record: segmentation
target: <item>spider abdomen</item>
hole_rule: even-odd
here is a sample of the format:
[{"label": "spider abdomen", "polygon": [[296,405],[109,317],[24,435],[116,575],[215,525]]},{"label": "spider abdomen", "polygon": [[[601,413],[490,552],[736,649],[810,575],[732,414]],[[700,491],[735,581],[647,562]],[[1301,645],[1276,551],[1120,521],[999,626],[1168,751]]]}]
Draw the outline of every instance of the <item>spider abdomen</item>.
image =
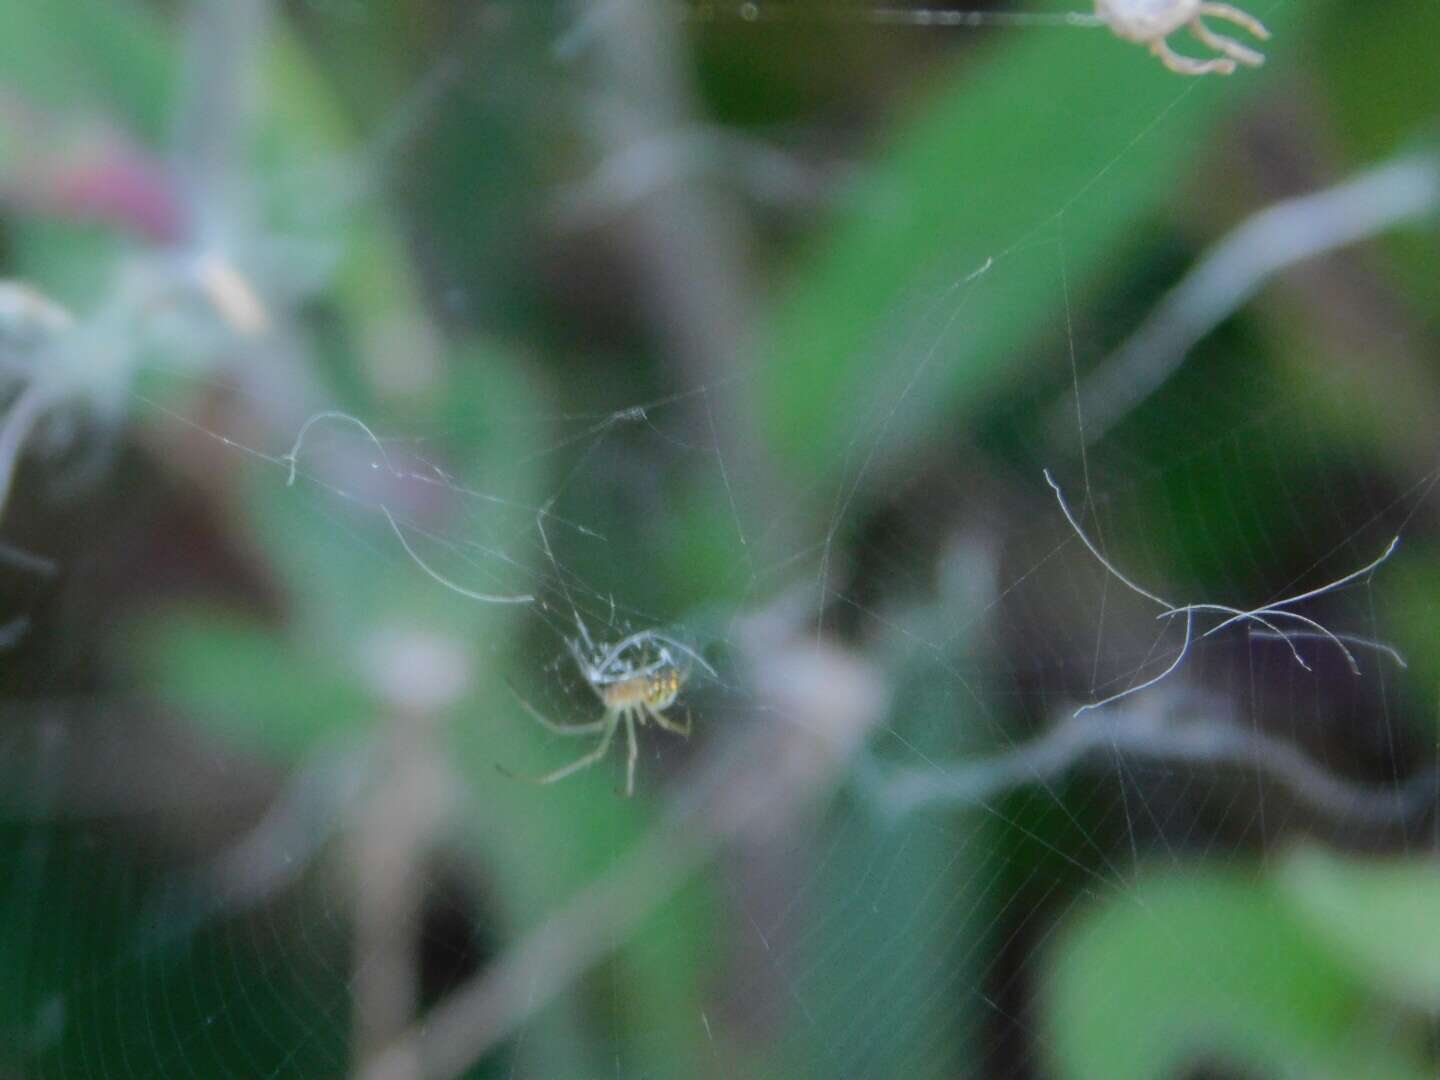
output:
[{"label": "spider abdomen", "polygon": [[603,689],[602,695],[606,708],[621,711],[648,706],[651,710],[662,710],[673,704],[680,690],[682,680],[679,670],[667,666],[653,672],[606,685]]}]

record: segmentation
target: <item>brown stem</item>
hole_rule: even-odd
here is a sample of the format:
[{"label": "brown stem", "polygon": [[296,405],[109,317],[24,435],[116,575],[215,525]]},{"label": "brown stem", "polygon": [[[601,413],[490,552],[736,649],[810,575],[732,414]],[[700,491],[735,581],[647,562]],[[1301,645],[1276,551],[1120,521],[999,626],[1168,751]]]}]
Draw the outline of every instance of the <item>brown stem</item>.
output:
[{"label": "brown stem", "polygon": [[766,719],[731,739],[720,741],[677,791],[655,828],[610,870],[433,1011],[382,1054],[371,1058],[363,1080],[416,1076],[435,1078],[459,1075],[636,932],[654,912],[726,845],[754,832],[783,832],[799,813],[834,787],[867,732],[885,712],[886,691],[878,676],[854,656],[808,638],[747,644],[754,668],[751,682],[768,707],[759,711]]}]

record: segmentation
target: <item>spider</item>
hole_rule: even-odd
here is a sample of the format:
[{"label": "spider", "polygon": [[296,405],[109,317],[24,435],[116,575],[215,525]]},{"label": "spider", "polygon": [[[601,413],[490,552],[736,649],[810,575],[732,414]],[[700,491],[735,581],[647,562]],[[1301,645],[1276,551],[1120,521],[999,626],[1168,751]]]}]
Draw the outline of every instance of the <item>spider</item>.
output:
[{"label": "spider", "polygon": [[[1230,38],[1211,31],[1203,21],[1206,16],[1228,21],[1239,26],[1261,41],[1269,39],[1270,33],[1259,20],[1230,4],[1205,2],[1201,0],[1095,0],[1095,16],[1121,39],[1144,45],[1172,71],[1182,75],[1233,74],[1238,63],[1258,68],[1265,61],[1262,54]],[[1167,38],[1184,26],[1199,40],[1223,56],[1207,60],[1199,60],[1180,55],[1170,48]]]},{"label": "spider", "polygon": [[690,648],[652,630],[631,634],[606,649],[596,648],[582,621],[579,625],[583,643],[569,640],[567,646],[585,680],[605,708],[599,720],[564,725],[548,719],[516,692],[516,697],[527,713],[547,730],[565,736],[599,735],[599,741],[591,751],[570,763],[544,775],[515,777],[539,784],[549,784],[566,778],[604,759],[622,721],[625,727],[628,746],[626,796],[633,796],[638,746],[635,726],[653,722],[661,729],[687,738],[692,730],[689,716],[682,724],[666,716],[689,676],[692,663],[697,663],[713,676],[715,670]]}]

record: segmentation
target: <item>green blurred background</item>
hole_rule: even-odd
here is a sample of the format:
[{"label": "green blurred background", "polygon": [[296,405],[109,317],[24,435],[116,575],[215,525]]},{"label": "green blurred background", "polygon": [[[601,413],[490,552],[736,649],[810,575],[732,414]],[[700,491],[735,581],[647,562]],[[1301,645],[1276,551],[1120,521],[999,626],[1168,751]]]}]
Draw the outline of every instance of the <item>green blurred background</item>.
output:
[{"label": "green blurred background", "polygon": [[[1440,400],[1439,4],[1260,0],[1268,63],[1227,78],[1184,79],[1105,30],[1046,17],[948,27],[888,25],[858,7],[547,0],[0,0],[0,466],[16,465],[0,530],[0,1076],[1426,1077],[1437,1074],[1440,980],[1436,431]],[[1162,596],[1246,607],[1313,589],[1366,565],[1398,534],[1399,552],[1373,574],[1302,609],[1338,634],[1390,644],[1409,664],[1356,644],[1359,676],[1326,641],[1271,642],[1237,627],[1197,645],[1164,683],[1092,714],[1085,749],[1043,757],[1077,709],[1161,673],[1183,639],[1085,552],[1043,480],[1047,468],[1114,564]],[[624,749],[553,787],[523,784],[590,746],[542,731],[521,701],[565,724],[602,714],[569,648],[638,635],[627,664],[694,649],[675,716],[693,715],[693,737],[641,730],[636,796],[624,798]],[[1236,295],[1184,347],[1152,350],[1175,374],[1105,425],[1094,374],[1195,282]],[[1347,243],[1325,243],[1333,208],[1292,201],[1399,168],[1419,184],[1405,213],[1362,186]],[[1299,260],[1254,215],[1297,205],[1287,242],[1336,249]],[[911,807],[896,792],[949,778],[952,787]]]}]

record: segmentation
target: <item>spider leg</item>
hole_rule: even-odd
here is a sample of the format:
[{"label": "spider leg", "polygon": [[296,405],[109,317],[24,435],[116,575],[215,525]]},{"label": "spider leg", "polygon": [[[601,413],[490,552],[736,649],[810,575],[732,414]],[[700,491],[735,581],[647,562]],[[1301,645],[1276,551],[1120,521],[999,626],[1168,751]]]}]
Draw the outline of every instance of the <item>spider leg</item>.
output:
[{"label": "spider leg", "polygon": [[1269,40],[1271,35],[1267,28],[1257,19],[1232,5],[1225,3],[1204,2],[1199,5],[1197,19],[1208,15],[1237,25],[1261,41]]},{"label": "spider leg", "polygon": [[1264,62],[1264,55],[1229,37],[1213,32],[1198,17],[1189,24],[1190,32],[1202,43],[1227,57],[1251,67],[1261,66]]},{"label": "spider leg", "polygon": [[1151,43],[1150,50],[1170,70],[1178,74],[1190,76],[1200,76],[1213,73],[1225,75],[1233,74],[1236,68],[1235,60],[1227,58],[1217,58],[1203,61],[1180,55],[1171,48],[1166,39],[1159,39]]},{"label": "spider leg", "polygon": [[597,721],[578,724],[560,724],[548,719],[522,697],[512,684],[507,683],[513,695],[530,716],[547,730],[555,734],[571,736],[594,734],[601,732],[608,721],[603,717]]},{"label": "spider leg", "polygon": [[663,730],[685,737],[690,735],[692,728],[692,720],[688,713],[683,724],[667,717],[662,710],[652,708],[647,705],[645,709],[651,719]]},{"label": "spider leg", "polygon": [[[608,750],[618,725],[619,714],[615,713],[607,717],[604,721],[608,726],[595,749],[572,762],[551,772],[538,776],[517,775],[501,767],[501,772],[512,778],[536,784],[549,784],[563,779],[601,760]],[[633,729],[631,735],[633,752]]]},{"label": "spider leg", "polygon": [[633,797],[635,769],[638,755],[638,743],[634,723],[634,709],[628,709],[623,714],[627,731],[628,747],[626,797]]}]

